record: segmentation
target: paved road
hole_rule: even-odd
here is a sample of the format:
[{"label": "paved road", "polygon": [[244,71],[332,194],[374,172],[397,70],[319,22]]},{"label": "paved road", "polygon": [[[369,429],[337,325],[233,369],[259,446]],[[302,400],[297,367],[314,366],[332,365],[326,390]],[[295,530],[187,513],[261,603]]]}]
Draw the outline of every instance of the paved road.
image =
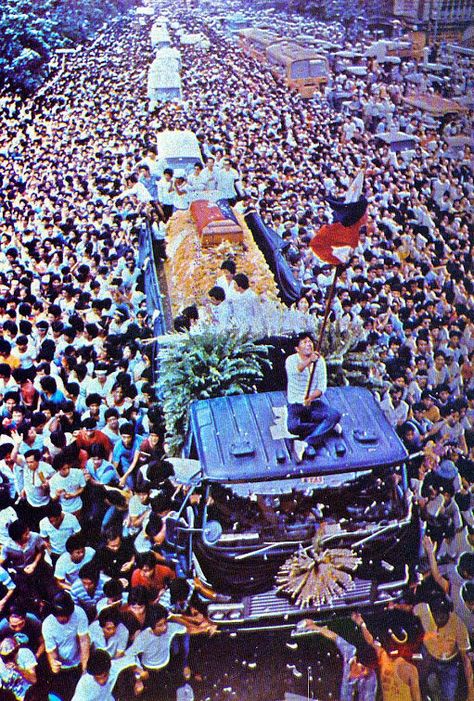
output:
[{"label": "paved road", "polygon": [[[286,634],[253,634],[233,637],[217,636],[212,639],[204,639],[194,646],[192,657],[193,671],[202,675],[202,681],[193,679],[191,683],[197,701],[281,701],[288,691],[300,695],[305,699],[318,699],[322,701],[333,701],[338,698],[338,686],[341,675],[341,660],[335,648],[317,636],[299,638],[297,643]],[[308,675],[310,693],[308,697]]]}]

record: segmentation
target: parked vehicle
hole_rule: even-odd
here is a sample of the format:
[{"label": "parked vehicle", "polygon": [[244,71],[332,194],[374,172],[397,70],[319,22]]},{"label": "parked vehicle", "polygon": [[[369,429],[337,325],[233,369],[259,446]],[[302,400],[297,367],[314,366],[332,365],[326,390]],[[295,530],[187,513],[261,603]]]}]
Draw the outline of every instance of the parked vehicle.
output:
[{"label": "parked vehicle", "polygon": [[277,34],[264,29],[251,29],[244,29],[239,31],[239,40],[241,48],[248,54],[254,58],[263,62],[266,62],[266,53],[268,48],[272,45],[281,42],[282,38]]},{"label": "parked vehicle", "polygon": [[174,170],[181,169],[187,173],[191,172],[195,163],[203,159],[198,139],[194,133],[190,130],[178,131],[167,130],[157,134],[158,165],[161,172],[166,168],[170,168]]},{"label": "parked vehicle", "polygon": [[328,59],[315,50],[305,49],[293,42],[281,42],[271,46],[267,50],[267,59],[273,73],[282,79],[290,89],[296,89],[303,97],[311,98],[321,86],[327,84],[329,76],[329,66]]},{"label": "parked vehicle", "polygon": [[[342,436],[329,437],[313,459],[305,459],[299,465],[293,456],[291,441],[274,429],[275,416],[284,412],[286,398],[283,392],[240,395],[195,402],[191,407],[190,434],[185,456],[195,459],[198,469],[189,482],[188,496],[176,518],[167,521],[168,538],[188,559],[189,571],[198,574],[218,591],[231,597],[230,603],[211,603],[208,609],[209,618],[223,631],[248,631],[290,628],[303,616],[323,621],[346,614],[354,608],[370,610],[398,599],[407,583],[410,569],[417,561],[420,541],[418,515],[412,509],[405,468],[406,450],[369,391],[360,387],[328,388],[328,402],[342,413]],[[328,603],[301,609],[277,589],[276,576],[281,566],[300,548],[310,548],[317,534],[322,534],[319,548],[351,548],[360,558],[360,563],[353,575],[353,586]],[[201,492],[200,505],[193,514],[193,529],[185,519],[192,495]]]}]

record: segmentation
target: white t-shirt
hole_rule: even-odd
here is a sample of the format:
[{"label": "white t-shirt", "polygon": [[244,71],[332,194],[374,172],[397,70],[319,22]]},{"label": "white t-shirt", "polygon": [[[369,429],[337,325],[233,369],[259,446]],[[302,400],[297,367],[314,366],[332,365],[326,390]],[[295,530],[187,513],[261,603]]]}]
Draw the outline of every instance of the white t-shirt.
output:
[{"label": "white t-shirt", "polygon": [[89,635],[91,643],[95,648],[107,651],[113,659],[116,656],[118,652],[124,652],[127,647],[129,635],[129,631],[123,623],[118,624],[115,634],[110,639],[106,640],[98,619],[89,626]]},{"label": "white t-shirt", "polygon": [[45,489],[39,475],[41,473],[44,479],[48,479],[55,474],[55,470],[46,462],[40,461],[37,470],[32,470],[24,463],[21,467],[18,473],[17,490],[19,494],[24,489],[26,493],[27,500],[30,505],[34,507],[46,506],[50,500],[49,490]]},{"label": "white t-shirt", "polygon": [[[82,470],[73,467],[65,478],[59,472],[50,479],[50,496],[55,499],[58,491],[63,490],[67,493],[75,493],[79,488],[83,488],[87,485]],[[64,512],[71,513],[78,511],[82,508],[82,500],[79,495],[71,499],[66,499],[64,495],[59,495],[59,502]]]},{"label": "white t-shirt", "polygon": [[93,676],[87,673],[81,677],[77,685],[72,701],[115,701],[112,692],[120,672],[128,667],[135,667],[136,663],[134,659],[128,656],[117,660],[113,660],[110,672],[107,680],[105,684],[101,685],[97,683]]},{"label": "white t-shirt", "polygon": [[51,614],[46,618],[42,625],[42,633],[45,643],[46,651],[50,653],[56,650],[58,658],[62,665],[63,669],[74,667],[80,663],[80,648],[78,636],[84,636],[88,634],[88,619],[83,609],[79,606],[75,606],[72,615],[66,623],[62,624],[57,621],[56,617]]},{"label": "white t-shirt", "polygon": [[86,546],[84,558],[79,563],[75,563],[71,560],[71,556],[69,552],[64,552],[59,558],[56,563],[54,574],[55,578],[59,580],[63,580],[67,583],[72,585],[78,577],[78,574],[81,567],[91,561],[95,555],[95,551],[92,547]]},{"label": "white t-shirt", "polygon": [[[287,357],[285,365],[287,376],[287,399],[290,404],[296,403],[303,404],[307,391],[311,371],[311,367],[306,367],[303,371],[299,372],[298,367],[300,360],[300,354],[296,353]],[[310,389],[310,393],[318,389],[324,394],[327,387],[327,373],[325,360],[320,356],[317,362]]]},{"label": "white t-shirt", "polygon": [[19,518],[16,512],[13,507],[10,506],[0,511],[0,540],[3,544],[9,539],[8,528],[10,524]]},{"label": "white t-shirt", "polygon": [[177,635],[182,635],[186,633],[186,627],[176,622],[168,622],[166,632],[158,636],[154,634],[151,628],[147,628],[139,633],[131,647],[127,650],[127,655],[134,656],[141,654],[141,661],[144,667],[155,670],[161,669],[167,666],[170,660],[170,651],[172,639]]},{"label": "white t-shirt", "polygon": [[65,551],[65,544],[69,537],[75,533],[78,533],[81,529],[78,519],[72,514],[68,513],[64,513],[64,517],[62,522],[58,528],[55,528],[47,516],[40,520],[40,534],[42,538],[48,538],[51,546],[52,553],[59,555],[63,554]]}]

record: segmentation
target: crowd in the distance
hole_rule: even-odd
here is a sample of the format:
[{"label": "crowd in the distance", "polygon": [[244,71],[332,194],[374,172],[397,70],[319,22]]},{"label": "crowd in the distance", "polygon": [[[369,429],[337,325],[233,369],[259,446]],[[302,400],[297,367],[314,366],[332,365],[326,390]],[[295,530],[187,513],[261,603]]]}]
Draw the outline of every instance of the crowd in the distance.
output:
[{"label": "crowd in the distance", "polygon": [[[472,228],[473,164],[469,145],[451,153],[447,137],[472,132],[472,112],[464,113],[441,131],[424,126],[422,113],[403,108],[404,66],[388,75],[374,66],[365,79],[346,79],[342,86],[354,96],[342,115],[328,104],[334,84],[307,103],[274,78],[266,66],[246,56],[215,32],[208,32],[214,49],[208,52],[187,48],[183,53],[184,104],[166,104],[148,113],[144,75],[152,58],[148,26],[126,19],[107,29],[93,45],[71,56],[52,87],[25,101],[7,94],[0,95],[0,417],[0,684],[14,699],[42,699],[52,691],[63,701],[120,698],[127,699],[160,685],[164,695],[192,675],[189,663],[190,635],[214,631],[206,617],[205,602],[217,594],[187,577],[184,564],[165,539],[165,518],[180,507],[184,495],[166,458],[163,420],[153,385],[150,316],[137,254],[141,226],[150,224],[163,259],[166,255],[163,224],[174,209],[187,208],[187,191],[212,183],[233,203],[241,195],[288,244],[286,255],[304,291],[297,307],[304,312],[321,310],[332,276],[310,250],[309,241],[328,216],[325,195],[341,195],[359,169],[364,168],[369,205],[367,229],[338,283],[333,313],[342,326],[358,321],[364,327],[359,349],[375,349],[371,378],[387,417],[416,458],[411,464],[411,488],[432,540],[424,539],[431,573],[439,590],[450,592],[472,635],[473,575],[474,344]],[[156,131],[167,128],[195,130],[201,143],[206,167],[188,178],[156,177]],[[394,125],[421,138],[414,152],[403,157],[377,144],[376,134]],[[235,293],[234,266],[227,263],[210,299],[215,307]],[[202,27],[199,19],[176,11],[173,16],[190,30]],[[248,282],[239,275],[236,294],[246,293]],[[225,325],[227,317],[214,309],[213,320]],[[182,328],[190,325],[189,311],[181,320]],[[431,543],[439,545],[437,563]],[[473,84],[469,71],[464,90]],[[247,317],[257,303],[252,296]],[[233,188],[238,174],[242,190]]]}]

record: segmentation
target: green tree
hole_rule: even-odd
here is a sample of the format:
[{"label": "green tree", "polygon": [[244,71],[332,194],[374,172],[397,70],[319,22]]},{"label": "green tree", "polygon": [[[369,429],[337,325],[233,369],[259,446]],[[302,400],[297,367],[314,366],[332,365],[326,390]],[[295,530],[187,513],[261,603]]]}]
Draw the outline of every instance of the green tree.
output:
[{"label": "green tree", "polygon": [[70,47],[91,39],[104,22],[120,13],[124,12],[134,5],[133,0],[37,0],[33,3],[22,0],[4,0],[0,5],[0,87],[9,86],[15,91],[28,94],[35,90],[48,75],[48,64],[56,48]]}]

